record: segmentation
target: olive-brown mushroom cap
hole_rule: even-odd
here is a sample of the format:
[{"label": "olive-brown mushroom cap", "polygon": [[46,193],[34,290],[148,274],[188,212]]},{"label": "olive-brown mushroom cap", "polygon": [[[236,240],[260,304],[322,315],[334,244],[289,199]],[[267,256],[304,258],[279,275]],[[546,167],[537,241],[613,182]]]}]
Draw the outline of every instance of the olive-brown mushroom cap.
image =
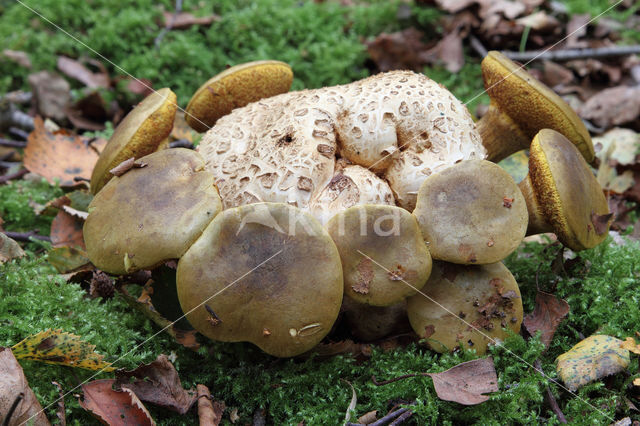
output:
[{"label": "olive-brown mushroom cap", "polygon": [[185,120],[196,131],[203,132],[214,126],[217,120],[221,117],[228,114],[235,108],[241,107],[258,100],[274,96],[289,91],[293,78],[292,70],[288,64],[273,60],[262,60],[234,66],[216,75],[201,86],[192,97],[186,108]]},{"label": "olive-brown mushroom cap", "polygon": [[426,179],[420,188],[416,208],[413,213],[416,217],[432,258],[460,264],[481,264],[492,263],[502,260],[515,250],[525,236],[528,223],[528,216],[526,203],[522,194],[511,176],[496,164],[485,160],[471,160],[461,162]]},{"label": "olive-brown mushroom cap", "polygon": [[295,356],[311,349],[330,331],[339,313],[343,292],[342,269],[337,248],[324,228],[311,216],[294,207],[281,203],[258,203],[225,210],[214,219],[204,232],[179,261],[177,272],[177,290],[181,306],[189,321],[199,332],[214,340],[235,342],[246,341],[253,343],[269,354],[281,357]]},{"label": "olive-brown mushroom cap", "polygon": [[119,124],[101,154],[93,170],[91,178],[91,190],[95,195],[113,176],[109,171],[122,162],[132,157],[137,159],[156,151],[169,135],[172,128],[177,107],[176,96],[169,88],[163,88],[150,94],[131,111]]},{"label": "olive-brown mushroom cap", "polygon": [[[561,133],[571,141],[579,150],[587,162],[591,163],[594,159],[594,148],[589,134],[584,124],[572,108],[547,86],[534,78],[521,67],[499,52],[491,50],[482,61],[482,71],[485,87],[491,99],[492,105],[507,116],[512,124],[523,134],[527,142],[531,140],[540,129],[547,128],[553,129]],[[488,147],[494,141],[484,140]],[[497,144],[504,143],[498,139]]]},{"label": "olive-brown mushroom cap", "polygon": [[344,273],[344,294],[357,302],[377,306],[389,306],[401,301],[423,287],[429,276],[431,268],[431,257],[422,237],[415,217],[400,207],[384,205],[360,205],[348,209],[335,215],[327,224],[327,229],[339,250]]},{"label": "olive-brown mushroom cap", "polygon": [[520,185],[526,199],[530,213],[530,233],[553,231],[562,243],[576,251],[594,247],[606,238],[610,222],[608,203],[601,187],[591,169],[575,146],[561,134],[553,130],[543,129],[535,137],[531,145],[529,161],[529,175]]},{"label": "olive-brown mushroom cap", "polygon": [[523,310],[519,287],[509,270],[500,262],[486,265],[459,265],[438,261],[434,261],[431,277],[421,292],[407,300],[407,312],[412,327],[419,336],[424,338],[432,349],[441,353],[454,350],[460,343],[466,348],[475,349],[478,355],[485,354],[488,344],[507,337],[508,333],[502,329],[508,328],[518,333],[523,319]]},{"label": "olive-brown mushroom cap", "polygon": [[133,168],[120,177],[114,177],[94,198],[89,207],[89,215],[84,225],[83,232],[89,258],[98,268],[113,274],[125,274],[141,269],[148,269],[167,259],[179,258],[203,231],[207,225],[220,211],[222,206],[212,175],[204,169],[204,162],[201,156],[192,150],[178,148],[159,151],[139,159],[137,163],[145,166],[141,168]]}]

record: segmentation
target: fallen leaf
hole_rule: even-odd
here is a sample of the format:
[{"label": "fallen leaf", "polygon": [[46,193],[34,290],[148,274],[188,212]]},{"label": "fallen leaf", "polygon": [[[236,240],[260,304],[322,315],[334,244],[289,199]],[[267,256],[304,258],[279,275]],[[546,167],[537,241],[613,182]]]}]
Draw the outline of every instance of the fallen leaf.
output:
[{"label": "fallen leaf", "polygon": [[201,426],[218,426],[222,419],[222,415],[226,407],[223,402],[213,401],[208,388],[205,385],[197,384],[198,412],[199,422]]},{"label": "fallen leaf", "polygon": [[115,380],[111,379],[103,379],[90,382],[82,385],[82,390],[84,395],[84,399],[79,399],[79,404],[86,410],[90,412],[102,422],[110,426],[141,425],[155,425],[154,421],[145,407],[135,394],[131,391],[126,389],[122,392],[113,391],[112,386]]},{"label": "fallen leaf", "polygon": [[84,220],[74,216],[63,210],[60,210],[52,222],[50,236],[53,247],[74,247],[86,250],[82,231],[83,229]]},{"label": "fallen leaf", "polygon": [[636,159],[640,151],[640,133],[637,133],[630,129],[616,127],[599,136],[593,138],[593,143],[596,154],[601,163],[605,163],[614,162],[613,166],[620,165],[631,165],[636,163]]},{"label": "fallen leaf", "polygon": [[128,81],[126,86],[127,90],[136,95],[143,97],[145,97],[152,93],[153,93],[153,86],[151,81],[147,79],[137,79],[133,78]]},{"label": "fallen leaf", "polygon": [[110,79],[106,71],[95,73],[88,69],[83,63],[65,56],[59,56],[57,62],[57,68],[63,73],[69,77],[81,82],[90,88],[106,88],[110,86]]},{"label": "fallen leaf", "polygon": [[192,26],[206,26],[221,19],[219,15],[212,15],[201,17],[196,17],[192,14],[187,12],[181,12],[177,14],[167,12],[163,12],[164,24],[165,27],[175,29],[186,29]]},{"label": "fallen leaf", "polygon": [[622,86],[609,88],[602,91],[587,100],[577,112],[583,118],[592,121],[596,126],[605,128],[630,122],[636,119],[640,114],[640,87]]},{"label": "fallen leaf", "polygon": [[32,90],[37,112],[42,116],[51,118],[57,121],[62,121],[66,118],[65,110],[71,100],[70,87],[69,83],[63,78],[57,74],[47,71],[42,71],[37,73],[29,75],[28,80]]},{"label": "fallen leaf", "polygon": [[633,385],[636,386],[640,387],[640,378],[636,378],[635,380],[634,378]]},{"label": "fallen leaf", "polygon": [[357,403],[357,394],[354,387],[353,386],[349,381],[342,379],[341,380],[348,384],[351,389],[352,393],[352,395],[350,403],[346,411],[344,424],[348,423],[351,417],[352,412],[355,412],[356,407]]},{"label": "fallen leaf", "polygon": [[587,13],[588,14],[575,14],[571,16],[568,22],[566,28],[567,37],[566,39],[567,47],[584,47],[578,40],[586,35],[588,26],[591,20],[591,14]]},{"label": "fallen leaf", "polygon": [[436,62],[441,61],[444,65],[445,69],[452,73],[456,73],[461,70],[465,62],[462,39],[459,30],[455,30],[447,33],[437,44],[433,49],[425,53],[427,59],[432,54],[436,54]]},{"label": "fallen leaf", "polygon": [[194,139],[198,134],[187,123],[185,119],[185,115],[183,111],[178,111],[175,116],[174,120],[174,124],[169,137],[173,140],[186,140],[192,143]]},{"label": "fallen leaf", "polygon": [[378,414],[377,410],[373,410],[373,411],[368,412],[358,418],[357,423],[367,425],[373,423],[378,420],[377,418],[377,414]]},{"label": "fallen leaf", "polygon": [[0,231],[0,265],[10,260],[15,259],[21,257],[25,255],[25,253],[21,247],[17,242],[10,238],[6,235]]},{"label": "fallen leaf", "polygon": [[541,331],[541,340],[545,347],[549,346],[552,340],[558,326],[569,313],[569,306],[567,302],[556,297],[552,294],[540,291],[538,291],[536,296],[535,307],[533,312],[524,317],[523,324],[529,333],[533,336],[537,331]]},{"label": "fallen leaf", "polygon": [[475,405],[486,401],[490,398],[486,393],[498,392],[498,380],[494,365],[492,358],[484,358],[461,363],[443,372],[437,373],[430,373],[429,376],[432,377],[436,393],[441,400],[457,402],[464,405]]},{"label": "fallen leaf", "polygon": [[58,330],[48,329],[26,338],[12,347],[13,352],[17,359],[27,359],[46,363],[63,365],[91,370],[98,370],[108,372],[116,370],[103,360],[104,356],[95,352],[95,346],[82,340],[80,336],[75,335]]},{"label": "fallen leaf", "polygon": [[129,389],[133,392],[143,401],[152,403],[177,412],[181,414],[185,414],[197,400],[196,392],[192,389],[188,390],[183,389],[177,372],[174,367],[168,359],[166,355],[160,354],[156,360],[148,364],[143,364],[131,371],[118,370],[116,373],[116,382],[114,387],[117,391],[123,388]]},{"label": "fallen leaf", "polygon": [[235,424],[240,418],[238,414],[238,409],[234,407],[230,413],[230,418],[231,422]]},{"label": "fallen leaf", "polygon": [[[31,389],[21,367],[10,348],[0,347],[0,416],[2,417],[3,425],[16,426],[31,422],[37,426],[49,425],[50,424],[43,410],[34,393]],[[16,401],[19,401],[10,418],[4,418]]]},{"label": "fallen leaf", "polygon": [[539,11],[534,13],[520,18],[515,20],[515,24],[521,25],[525,27],[529,27],[535,30],[542,31],[557,27],[559,24],[558,20],[552,16],[548,15],[545,11]]},{"label": "fallen leaf", "polygon": [[636,344],[634,338],[632,337],[627,337],[620,347],[624,349],[626,349],[635,354],[636,354],[640,355],[640,344]]},{"label": "fallen leaf", "polygon": [[498,165],[501,167],[511,175],[515,182],[521,182],[527,176],[528,172],[528,164],[529,158],[526,150],[522,150],[513,154],[499,162]]},{"label": "fallen leaf", "polygon": [[431,47],[422,42],[423,33],[415,28],[409,28],[402,31],[393,33],[383,33],[379,35],[373,40],[366,43],[367,50],[371,58],[381,72],[398,69],[402,69],[421,70],[424,66],[432,60],[435,60],[435,56],[426,60],[423,54]]},{"label": "fallen leaf", "polygon": [[615,374],[627,368],[630,362],[629,351],[620,347],[622,341],[614,337],[603,335],[593,335],[578,343],[567,352],[556,358],[558,375],[572,392],[586,384],[604,377]]},{"label": "fallen leaf", "polygon": [[4,49],[1,55],[15,62],[19,65],[26,68],[30,69],[32,66],[30,59],[26,53],[22,51],[16,51],[8,49]]},{"label": "fallen leaf", "polygon": [[63,274],[75,271],[90,263],[88,256],[85,251],[74,247],[63,246],[61,247],[55,247],[48,251],[47,259],[50,264],[54,266],[59,273]]},{"label": "fallen leaf", "polygon": [[542,82],[552,88],[559,85],[567,85],[573,82],[574,78],[575,78],[573,72],[567,68],[554,62],[550,61],[543,61],[543,67]]},{"label": "fallen leaf", "polygon": [[86,142],[81,136],[71,134],[53,133],[46,130],[41,118],[37,117],[33,120],[35,128],[29,135],[27,145],[24,151],[24,166],[32,172],[42,176],[54,185],[58,180],[61,186],[72,186],[76,184],[75,177],[90,179],[93,168],[99,156]]},{"label": "fallen leaf", "polygon": [[133,168],[143,168],[148,164],[140,162],[136,162],[135,156],[125,160],[120,163],[115,167],[109,171],[113,175],[118,177],[123,175],[127,172]]}]

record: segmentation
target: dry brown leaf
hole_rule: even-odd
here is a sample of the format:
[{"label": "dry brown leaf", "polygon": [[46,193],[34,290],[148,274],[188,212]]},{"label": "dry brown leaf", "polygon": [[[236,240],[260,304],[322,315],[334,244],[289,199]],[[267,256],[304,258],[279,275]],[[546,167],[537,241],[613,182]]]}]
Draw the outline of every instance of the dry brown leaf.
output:
[{"label": "dry brown leaf", "polygon": [[582,37],[584,37],[587,33],[587,27],[591,19],[591,14],[573,14],[569,20],[566,27],[567,39],[566,38],[567,47],[571,47],[573,48],[580,47],[584,47],[584,43],[577,41]]},{"label": "dry brown leaf", "polygon": [[462,68],[465,62],[464,56],[462,39],[458,30],[454,30],[446,34],[430,52],[430,54],[435,54],[438,60],[442,62],[444,66],[449,72],[456,73]]},{"label": "dry brown leaf", "polygon": [[83,237],[83,220],[70,214],[63,210],[60,210],[54,219],[51,225],[51,231],[50,236],[53,247],[61,247],[65,246],[70,247],[78,247],[83,250],[86,250]]},{"label": "dry brown leaf", "polygon": [[632,337],[627,337],[623,343],[621,344],[621,348],[622,348],[626,349],[635,354],[636,354],[640,355],[640,344],[636,344],[635,339]]},{"label": "dry brown leaf", "polygon": [[50,424],[42,408],[35,395],[29,386],[26,378],[20,365],[14,356],[10,348],[0,347],[0,415],[5,416],[9,411],[18,396],[23,395],[8,421],[3,418],[3,426],[5,421],[11,426],[16,426],[33,421],[33,425],[40,426],[48,425]]},{"label": "dry brown leaf", "polygon": [[196,392],[192,389],[188,390],[183,389],[177,372],[174,367],[168,359],[166,355],[160,354],[156,360],[148,364],[143,364],[131,371],[116,371],[116,378],[115,389],[119,390],[123,388],[129,389],[135,393],[142,401],[149,402],[177,412],[181,414],[185,414],[197,400]]},{"label": "dry brown leaf", "polygon": [[525,27],[529,27],[534,30],[543,31],[551,29],[556,27],[560,24],[557,19],[549,15],[544,11],[538,11],[538,12],[522,17],[514,21],[516,24],[521,25]]},{"label": "dry brown leaf", "polygon": [[26,68],[30,69],[32,66],[30,59],[26,53],[22,51],[16,51],[8,49],[4,49],[1,55],[15,62],[19,65]]},{"label": "dry brown leaf", "polygon": [[192,26],[206,26],[221,19],[219,15],[212,15],[201,17],[196,17],[192,14],[187,12],[183,12],[176,14],[168,12],[163,12],[164,26],[174,29],[186,29]]},{"label": "dry brown leaf", "polygon": [[55,120],[64,120],[66,116],[65,111],[71,100],[70,87],[69,83],[63,78],[57,74],[47,71],[43,71],[29,75],[28,80],[32,90],[35,102],[37,112],[42,116],[51,118]]},{"label": "dry brown leaf", "polygon": [[127,90],[136,95],[138,95],[144,98],[153,92],[153,86],[151,81],[147,79],[130,79],[127,84]]},{"label": "dry brown leaf", "polygon": [[[383,33],[378,36],[372,41],[366,43],[367,50],[370,56],[377,66],[382,71],[386,71],[398,69],[404,69],[421,70],[423,66],[429,62],[425,56],[430,47],[422,42],[423,33],[415,28],[408,28],[402,31],[393,33]],[[435,55],[433,55],[432,61],[435,59]]]},{"label": "dry brown leaf", "polygon": [[32,172],[45,177],[52,185],[58,179],[61,186],[72,186],[76,184],[74,177],[89,179],[99,155],[91,147],[87,145],[82,137],[73,134],[53,133],[47,131],[41,118],[36,117],[34,121],[34,129],[29,135],[27,145],[24,151],[24,166]]},{"label": "dry brown leaf", "polygon": [[368,424],[373,423],[378,420],[377,417],[377,410],[373,410],[373,411],[368,412],[358,418],[358,423],[368,425]]},{"label": "dry brown leaf", "polygon": [[90,412],[102,422],[111,426],[140,425],[138,426],[154,425],[156,424],[145,407],[135,394],[131,391],[125,388],[123,392],[118,392],[112,389],[115,380],[111,379],[103,379],[90,382],[82,385],[82,390],[84,395],[84,399],[79,399],[79,404],[86,410]]},{"label": "dry brown leaf", "polygon": [[208,388],[204,385],[198,383],[197,387],[198,409],[199,422],[200,426],[218,426],[222,419],[222,415],[226,407],[223,402],[213,401]]},{"label": "dry brown leaf", "polygon": [[106,72],[101,72],[95,73],[88,69],[83,63],[65,56],[58,56],[57,68],[63,73],[69,77],[81,82],[90,88],[97,88],[99,87],[106,88],[110,86],[110,78]]},{"label": "dry brown leaf", "polygon": [[533,336],[537,331],[541,331],[541,340],[545,347],[549,346],[552,340],[558,326],[569,313],[569,306],[567,302],[552,295],[538,290],[536,297],[536,304],[533,312],[524,317],[523,324],[529,333]]},{"label": "dry brown leaf", "polygon": [[0,231],[0,265],[10,260],[15,259],[21,257],[25,255],[25,253],[17,242],[10,238],[6,235]]},{"label": "dry brown leaf", "polygon": [[136,161],[135,157],[132,157],[123,161],[115,167],[109,171],[113,175],[118,177],[123,175],[127,172],[133,168],[142,168],[147,166],[145,162]]},{"label": "dry brown leaf", "polygon": [[615,125],[620,125],[634,120],[640,116],[640,87],[623,86],[619,86],[604,90],[589,99],[585,103],[577,112],[583,118],[591,121],[599,127],[608,128]]},{"label": "dry brown leaf", "polygon": [[443,400],[457,402],[464,405],[475,405],[486,401],[490,398],[486,394],[498,391],[498,380],[494,365],[492,358],[484,358],[470,361],[459,364],[444,372],[428,374],[432,377],[436,392],[439,398]]}]

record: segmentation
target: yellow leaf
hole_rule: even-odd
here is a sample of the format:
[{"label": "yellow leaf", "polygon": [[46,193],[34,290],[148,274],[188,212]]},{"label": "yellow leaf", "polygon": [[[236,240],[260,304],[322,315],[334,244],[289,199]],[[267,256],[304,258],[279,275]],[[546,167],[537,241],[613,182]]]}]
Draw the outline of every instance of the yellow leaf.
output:
[{"label": "yellow leaf", "polygon": [[566,385],[572,391],[588,383],[624,370],[630,364],[629,350],[621,348],[622,341],[614,337],[603,335],[593,335],[581,341],[568,351],[557,358],[557,371],[560,377]]},{"label": "yellow leaf", "polygon": [[23,340],[12,347],[12,351],[17,359],[28,359],[53,364],[57,364],[92,370],[102,370],[108,372],[116,370],[109,363],[104,361],[103,356],[94,352],[95,346],[83,341],[80,336],[75,335],[58,330],[53,330],[49,329],[27,337]]},{"label": "yellow leaf", "polygon": [[640,387],[640,378],[636,378],[635,380],[634,378],[633,385],[636,386]]},{"label": "yellow leaf", "polygon": [[640,344],[636,344],[634,339],[631,337],[627,337],[625,341],[620,345],[620,347],[628,350],[636,354],[640,354]]}]

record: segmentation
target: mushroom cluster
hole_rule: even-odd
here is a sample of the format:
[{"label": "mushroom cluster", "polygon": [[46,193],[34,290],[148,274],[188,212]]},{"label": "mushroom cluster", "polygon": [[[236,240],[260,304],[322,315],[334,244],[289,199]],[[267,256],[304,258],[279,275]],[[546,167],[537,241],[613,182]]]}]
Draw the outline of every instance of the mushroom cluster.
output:
[{"label": "mushroom cluster", "polygon": [[[170,259],[178,259],[176,280],[179,302],[189,322],[204,335],[218,341],[248,341],[274,356],[289,357],[309,351],[330,332],[342,312],[355,337],[372,341],[392,332],[397,324],[406,323],[436,351],[449,351],[463,346],[484,354],[488,345],[504,337],[506,328],[518,332],[522,319],[522,303],[516,281],[501,261],[516,249],[527,233],[552,232],[573,251],[594,247],[606,237],[610,220],[606,200],[588,164],[594,159],[590,136],[573,111],[555,94],[501,54],[491,51],[481,65],[491,104],[488,114],[475,124],[465,106],[440,85],[422,75],[407,71],[392,71],[340,86],[288,93],[292,78],[290,67],[278,61],[262,61],[233,67],[203,84],[187,106],[188,123],[199,132],[209,127],[196,151],[179,148],[162,150],[175,113],[175,94],[163,88],[138,105],[116,129],[92,176],[93,198],[84,230],[88,255],[97,267],[117,275],[152,268]],[[518,184],[494,162],[530,145],[531,154],[527,179]]]}]

